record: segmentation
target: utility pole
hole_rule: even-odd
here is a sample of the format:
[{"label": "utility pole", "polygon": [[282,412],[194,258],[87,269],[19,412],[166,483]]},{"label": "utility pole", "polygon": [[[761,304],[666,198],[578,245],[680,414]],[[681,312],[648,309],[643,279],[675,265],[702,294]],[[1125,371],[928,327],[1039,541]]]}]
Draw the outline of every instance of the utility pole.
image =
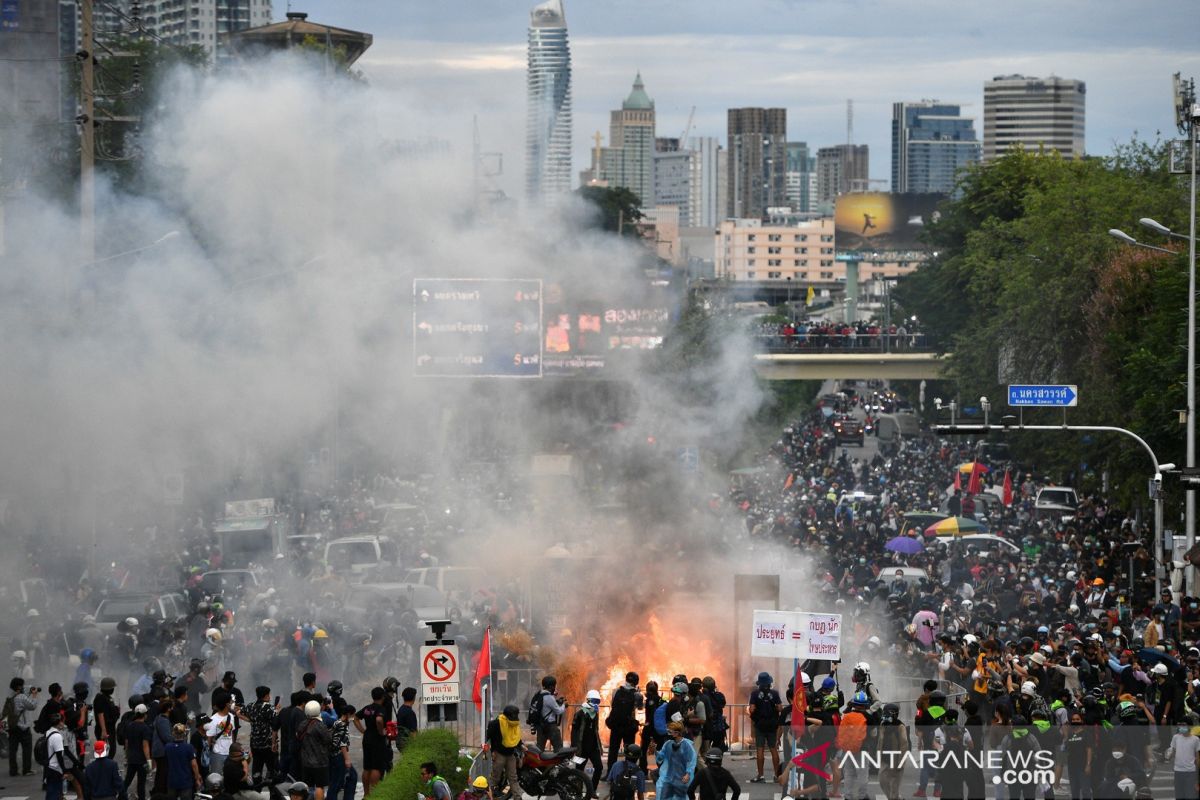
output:
[{"label": "utility pole", "polygon": [[80,142],[80,225],[81,263],[91,263],[95,257],[95,201],[94,178],[95,146],[94,35],[93,0],[79,0],[81,23],[81,74],[80,97],[81,112],[77,120],[81,125]]}]

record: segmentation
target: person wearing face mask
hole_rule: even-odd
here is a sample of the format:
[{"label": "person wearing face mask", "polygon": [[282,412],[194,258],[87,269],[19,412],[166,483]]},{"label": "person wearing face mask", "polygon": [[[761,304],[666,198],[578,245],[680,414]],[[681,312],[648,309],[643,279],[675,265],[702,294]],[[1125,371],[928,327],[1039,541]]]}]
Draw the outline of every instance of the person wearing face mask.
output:
[{"label": "person wearing face mask", "polygon": [[1200,638],[1200,599],[1193,597],[1184,597],[1181,616],[1182,638],[1189,641],[1195,641]]},{"label": "person wearing face mask", "polygon": [[659,767],[659,772],[656,789],[656,797],[660,800],[682,800],[686,795],[696,770],[697,757],[692,742],[684,737],[684,724],[680,721],[672,721],[668,726],[669,739],[656,754],[656,761]]},{"label": "person wearing face mask", "polygon": [[1063,766],[1067,774],[1071,800],[1082,800],[1091,794],[1093,763],[1098,743],[1098,727],[1090,725],[1085,725],[1082,711],[1072,711],[1068,724],[1063,730]]},{"label": "person wearing face mask", "polygon": [[1197,787],[1198,765],[1200,765],[1200,739],[1193,735],[1190,724],[1182,723],[1175,726],[1175,732],[1166,753],[1166,760],[1172,764],[1176,800],[1195,800],[1198,796]]},{"label": "person wearing face mask", "polygon": [[595,785],[603,776],[601,757],[602,748],[599,731],[599,710],[601,702],[601,696],[598,690],[593,689],[587,693],[585,703],[579,707],[572,720],[570,740],[571,746],[576,748],[580,757],[591,762],[593,772],[589,784],[590,797],[596,797]]},{"label": "person wearing face mask", "polygon": [[1103,763],[1100,780],[1097,788],[1096,797],[1127,797],[1128,794],[1123,787],[1131,784],[1136,787],[1147,786],[1147,781],[1141,759],[1131,752],[1119,738],[1112,741],[1112,748],[1109,754],[1111,758],[1104,759],[1100,753],[1096,755]]}]

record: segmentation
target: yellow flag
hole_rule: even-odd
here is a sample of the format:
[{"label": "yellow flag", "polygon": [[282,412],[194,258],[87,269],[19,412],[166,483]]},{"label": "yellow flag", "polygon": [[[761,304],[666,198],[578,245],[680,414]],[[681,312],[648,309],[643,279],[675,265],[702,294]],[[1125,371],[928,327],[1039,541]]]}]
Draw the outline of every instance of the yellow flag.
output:
[{"label": "yellow flag", "polygon": [[815,296],[815,292],[811,284],[808,288],[806,298],[806,306],[811,306],[814,300]]}]

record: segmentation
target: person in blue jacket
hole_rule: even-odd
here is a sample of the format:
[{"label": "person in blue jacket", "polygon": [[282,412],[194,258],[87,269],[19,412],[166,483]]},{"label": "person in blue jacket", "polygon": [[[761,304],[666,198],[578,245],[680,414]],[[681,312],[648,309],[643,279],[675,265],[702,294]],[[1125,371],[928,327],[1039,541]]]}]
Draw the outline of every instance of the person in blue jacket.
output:
[{"label": "person in blue jacket", "polygon": [[668,734],[670,738],[656,754],[656,761],[659,766],[659,772],[656,788],[656,797],[660,800],[676,800],[687,797],[687,791],[695,774],[697,757],[692,741],[684,738],[684,727],[681,721],[672,720],[668,725]]},{"label": "person in blue jacket", "polygon": [[94,753],[95,757],[84,770],[84,783],[88,796],[94,800],[109,800],[124,795],[125,789],[118,765],[112,757],[107,744],[104,740],[97,740],[94,745]]}]

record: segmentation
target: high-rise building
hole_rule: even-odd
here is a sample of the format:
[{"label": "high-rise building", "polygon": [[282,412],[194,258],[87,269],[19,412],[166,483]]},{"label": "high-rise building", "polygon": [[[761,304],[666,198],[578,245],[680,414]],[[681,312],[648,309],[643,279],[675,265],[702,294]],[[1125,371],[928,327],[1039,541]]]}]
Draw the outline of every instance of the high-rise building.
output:
[{"label": "high-rise building", "polygon": [[692,169],[693,151],[684,149],[655,151],[654,158],[654,177],[653,206],[675,206],[678,210],[678,225],[685,227],[692,225]]},{"label": "high-rise building", "polygon": [[789,206],[797,213],[802,214],[816,213],[816,157],[811,155],[807,142],[787,142],[786,192]]},{"label": "high-rise building", "polygon": [[571,64],[568,34],[562,0],[546,0],[532,9],[528,37],[526,157],[526,196],[533,200],[543,200],[568,193],[571,188],[571,141],[572,137]]},{"label": "high-rise building", "polygon": [[742,218],[764,218],[769,207],[786,205],[786,108],[738,108],[728,110],[728,151],[727,216]]},{"label": "high-rise building", "polygon": [[1026,150],[1054,150],[1069,158],[1082,157],[1085,150],[1085,104],[1086,90],[1084,81],[1051,77],[1045,79],[1015,75],[996,77],[984,85],[983,160],[989,161],[1003,155],[1014,144]]},{"label": "high-rise building", "polygon": [[267,25],[271,22],[272,9],[271,0],[147,0],[143,4],[142,13],[146,32],[161,41],[176,45],[199,45],[214,60],[221,61],[226,53],[227,35],[234,32]]},{"label": "high-rise building", "polygon": [[980,150],[972,118],[962,116],[958,105],[940,103],[935,100],[924,100],[919,102],[898,102],[893,104],[891,192],[896,193],[953,193],[957,175],[961,169],[979,160]]},{"label": "high-rise building", "polygon": [[819,148],[816,159],[818,206],[823,210],[832,210],[832,205],[837,196],[854,191],[866,191],[869,187],[869,149],[867,145],[840,144],[835,146]]},{"label": "high-rise building", "polygon": [[[623,103],[621,109],[612,111],[610,121],[610,144],[602,153],[597,178],[607,182],[608,186],[628,188],[637,195],[642,205],[647,208],[655,203],[655,162],[656,148],[654,103],[646,93],[639,73],[635,79],[631,93]],[[678,151],[679,146],[677,141],[673,147]]]},{"label": "high-rise building", "polygon": [[716,137],[692,137],[688,144],[692,156],[689,162],[691,198],[689,204],[691,214],[689,223],[691,227],[715,227],[724,216],[725,200],[723,174],[722,170],[725,152],[721,147]]}]

